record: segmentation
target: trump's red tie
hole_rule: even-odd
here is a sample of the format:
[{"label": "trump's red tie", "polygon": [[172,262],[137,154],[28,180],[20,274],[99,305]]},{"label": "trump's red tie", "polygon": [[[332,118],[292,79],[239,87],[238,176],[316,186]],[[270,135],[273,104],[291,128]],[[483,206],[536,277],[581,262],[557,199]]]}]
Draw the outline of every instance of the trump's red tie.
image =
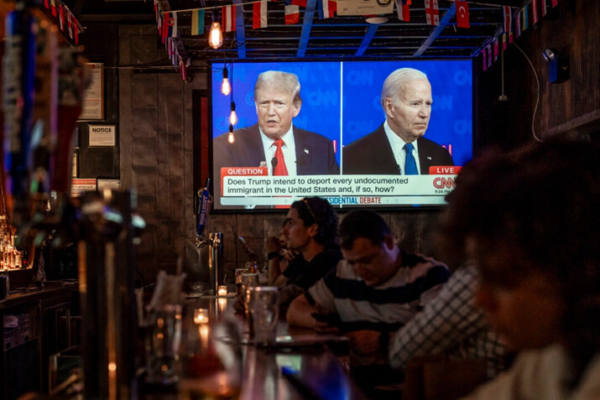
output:
[{"label": "trump's red tie", "polygon": [[282,150],[282,146],[285,144],[282,139],[279,139],[274,141],[273,145],[277,146],[276,147],[274,157],[272,161],[273,171],[273,176],[287,176],[288,174]]}]

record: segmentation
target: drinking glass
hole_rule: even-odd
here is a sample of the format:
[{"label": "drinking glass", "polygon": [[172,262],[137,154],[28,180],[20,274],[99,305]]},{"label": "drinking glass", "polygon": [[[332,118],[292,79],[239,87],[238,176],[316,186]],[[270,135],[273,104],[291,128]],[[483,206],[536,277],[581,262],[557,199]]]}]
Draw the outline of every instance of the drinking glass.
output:
[{"label": "drinking glass", "polygon": [[147,381],[152,383],[168,385],[177,382],[177,377],[175,365],[181,341],[182,316],[181,311],[181,305],[168,304],[159,308],[152,316],[153,325],[151,337],[147,344],[147,348],[148,372]]},{"label": "drinking glass", "polygon": [[251,316],[250,321],[253,327],[254,341],[257,346],[265,346],[274,345],[276,341],[277,324],[279,313],[278,296],[278,287],[262,286],[257,287],[248,288],[249,298],[249,302],[248,306]]}]

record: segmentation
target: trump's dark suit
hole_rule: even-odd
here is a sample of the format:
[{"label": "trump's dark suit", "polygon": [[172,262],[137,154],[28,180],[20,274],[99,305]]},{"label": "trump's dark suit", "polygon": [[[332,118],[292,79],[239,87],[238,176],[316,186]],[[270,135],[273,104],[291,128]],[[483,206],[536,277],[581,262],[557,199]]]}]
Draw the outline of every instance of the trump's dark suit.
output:
[{"label": "trump's dark suit", "polygon": [[[392,148],[386,135],[383,124],[378,129],[370,134],[355,141],[344,147],[342,151],[343,163],[343,174],[381,174],[396,175],[400,173],[400,169],[395,159]],[[453,166],[454,163],[451,156],[447,150],[438,144],[421,136],[417,141],[421,175],[425,175],[429,174],[429,166]]]},{"label": "trump's dark suit", "polygon": [[[214,151],[213,156],[214,174],[217,180],[217,185],[220,181],[220,173],[221,167],[258,167],[262,161],[266,161],[268,166],[271,161],[265,154],[258,124],[249,127],[238,129],[234,131],[235,142],[229,144],[226,133],[214,139]],[[294,132],[297,170],[297,175],[310,175],[339,174],[340,169],[335,156],[332,141],[319,134],[294,127]]]}]

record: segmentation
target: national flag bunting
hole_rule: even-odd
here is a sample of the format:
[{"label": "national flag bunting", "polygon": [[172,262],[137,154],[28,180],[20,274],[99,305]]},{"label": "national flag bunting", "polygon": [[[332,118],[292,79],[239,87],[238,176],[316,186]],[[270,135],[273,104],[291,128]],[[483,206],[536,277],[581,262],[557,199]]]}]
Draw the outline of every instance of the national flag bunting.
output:
[{"label": "national flag bunting", "polygon": [[50,7],[49,0],[44,0],[44,4],[46,9],[49,9]]},{"label": "national flag bunting", "polygon": [[532,0],[531,7],[532,5],[532,21],[534,25],[538,23],[539,21],[538,4],[538,0]]},{"label": "national flag bunting", "polygon": [[72,15],[68,10],[67,12],[67,16],[68,30],[69,36],[72,40],[73,38],[73,25],[72,21],[74,17]]},{"label": "national flag bunting", "polygon": [[512,21],[511,10],[510,6],[503,6],[503,22],[504,32],[508,34],[512,31]]},{"label": "national flag bunting", "polygon": [[491,44],[489,44],[486,46],[487,52],[487,57],[488,67],[491,67],[492,63],[492,49]]},{"label": "national flag bunting", "polygon": [[295,24],[299,22],[300,18],[299,10],[299,6],[294,4],[294,0],[285,0],[285,23],[286,25]]},{"label": "national flag bunting", "polygon": [[487,59],[486,48],[483,48],[481,52],[482,56],[482,65],[483,71],[486,71],[487,69]]},{"label": "national flag bunting", "polygon": [[78,39],[78,35],[79,27],[78,23],[76,19],[74,19],[74,31],[75,43],[77,44],[79,43]]},{"label": "national flag bunting", "polygon": [[405,22],[409,22],[410,20],[410,10],[408,2],[405,1],[407,0],[395,0],[395,1],[397,12],[398,19]]},{"label": "national flag bunting", "polygon": [[191,34],[192,36],[196,35],[200,35],[204,33],[205,14],[205,10],[196,9],[198,10],[192,10],[192,17]]},{"label": "national flag bunting", "polygon": [[234,6],[230,5],[222,7],[222,20],[221,25],[224,32],[231,32],[236,30],[236,10]]},{"label": "national flag bunting", "polygon": [[502,35],[502,49],[504,52],[507,48],[507,35],[508,34],[504,33]]},{"label": "national flag bunting", "polygon": [[318,0],[319,19],[325,19],[334,17],[337,10],[337,0]]},{"label": "national flag bunting", "polygon": [[177,13],[173,12],[172,13],[171,20],[169,21],[170,25],[172,21],[172,25],[170,31],[170,37],[178,37],[178,22]]},{"label": "national flag bunting", "polygon": [[515,20],[515,37],[518,38],[521,34],[521,12],[520,12],[516,15]]},{"label": "national flag bunting", "polygon": [[252,16],[253,24],[253,29],[267,28],[267,0],[261,0],[263,1],[253,3],[253,12]]},{"label": "national flag bunting", "polygon": [[57,15],[56,4],[56,0],[51,0],[51,9],[52,15],[56,17]]},{"label": "national flag bunting", "polygon": [[[182,80],[186,81],[187,79],[187,67],[185,63],[184,63],[182,59],[179,63],[179,68],[181,73],[182,79]],[[202,11],[204,11],[203,9]]]},{"label": "national flag bunting", "polygon": [[498,36],[495,36],[493,42],[493,58],[496,62],[499,54],[499,40]]},{"label": "national flag bunting", "polygon": [[528,29],[529,25],[529,18],[528,5],[526,5],[522,10],[522,30],[524,30]]},{"label": "national flag bunting", "polygon": [[438,0],[425,0],[426,18],[427,24],[432,25],[439,25],[439,11]]},{"label": "national flag bunting", "polygon": [[306,8],[307,6],[307,0],[292,0],[291,3],[293,5],[294,5]]},{"label": "national flag bunting", "polygon": [[469,9],[467,1],[455,0],[456,18],[458,28],[470,28],[469,15]]},{"label": "national flag bunting", "polygon": [[556,7],[558,4],[558,0],[552,0],[552,8]]},{"label": "national flag bunting", "polygon": [[542,17],[546,15],[547,13],[547,0],[542,0],[541,6],[542,8]]},{"label": "national flag bunting", "polygon": [[59,14],[58,12],[59,26],[61,31],[64,31],[64,14],[63,7],[62,3],[59,2]]}]

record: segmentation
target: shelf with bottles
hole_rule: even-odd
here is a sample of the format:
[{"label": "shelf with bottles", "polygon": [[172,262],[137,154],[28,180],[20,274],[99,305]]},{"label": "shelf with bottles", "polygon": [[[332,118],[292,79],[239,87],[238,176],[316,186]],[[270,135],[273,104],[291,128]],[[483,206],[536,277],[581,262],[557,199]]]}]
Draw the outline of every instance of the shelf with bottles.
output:
[{"label": "shelf with bottles", "polygon": [[13,234],[14,230],[7,224],[6,215],[0,215],[0,271],[9,271],[27,269],[28,266],[26,261],[26,257],[23,257],[23,251],[19,250],[15,245],[16,235]]}]

